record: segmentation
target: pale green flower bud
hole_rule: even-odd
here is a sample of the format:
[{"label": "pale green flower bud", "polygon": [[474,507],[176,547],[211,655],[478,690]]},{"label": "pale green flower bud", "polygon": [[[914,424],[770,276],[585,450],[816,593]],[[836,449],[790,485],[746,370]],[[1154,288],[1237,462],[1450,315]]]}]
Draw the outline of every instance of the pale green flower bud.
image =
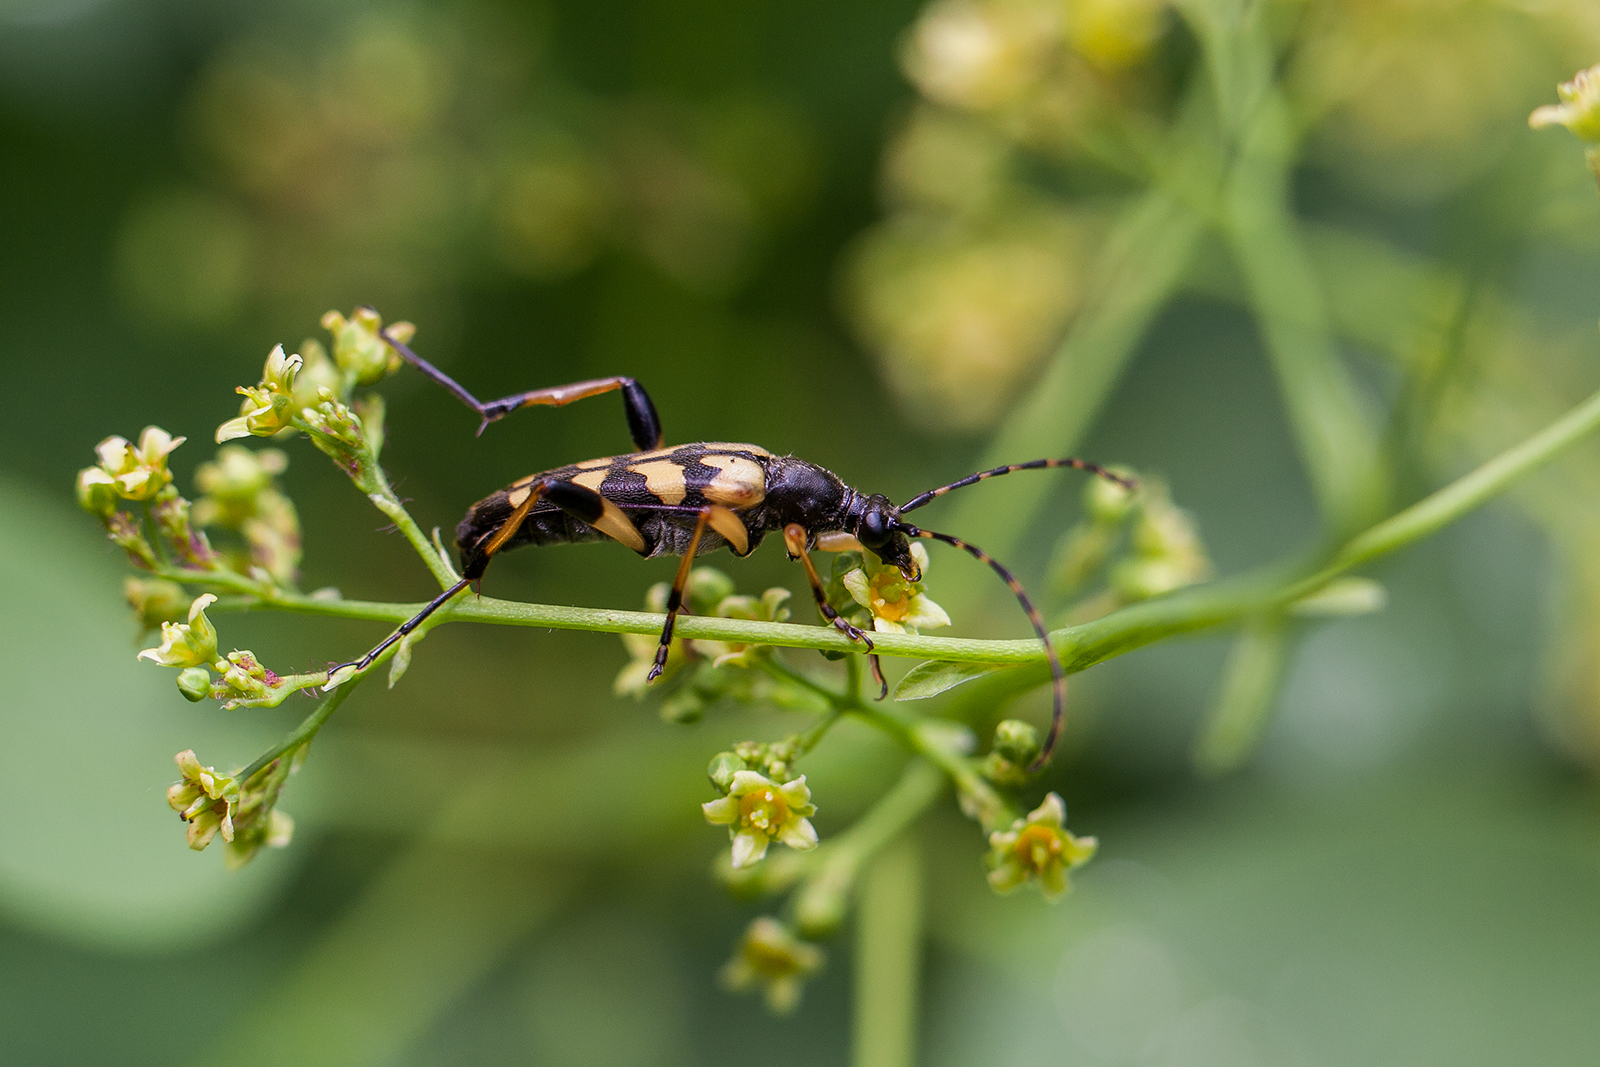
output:
[{"label": "pale green flower bud", "polygon": [[734,593],[736,588],[734,580],[719,570],[711,567],[698,567],[691,571],[685,589],[687,601],[697,614],[712,614],[716,605]]},{"label": "pale green flower bud", "polygon": [[186,699],[192,702],[202,701],[211,695],[211,676],[208,668],[196,666],[184,669],[178,676],[177,685],[180,692]]},{"label": "pale green flower bud", "polygon": [[734,776],[737,772],[747,769],[744,761],[736,753],[724,751],[713,757],[708,767],[708,776],[714,786],[726,796],[732,786]]},{"label": "pale green flower bud", "polygon": [[1040,743],[1035,726],[1021,720],[1007,719],[997,725],[994,732],[992,750],[1014,764],[1027,765],[1039,754]]},{"label": "pale green flower bud", "polygon": [[[348,320],[336,310],[327,312],[321,321],[333,338],[333,358],[339,369],[362,385],[371,385],[398,369],[402,360],[380,335],[383,320],[371,307],[362,307],[355,310]],[[395,323],[389,332],[404,343],[416,332],[410,323]]]},{"label": "pale green flower bud", "polygon": [[217,633],[205,614],[205,609],[218,599],[214,594],[204,594],[194,600],[190,607],[187,624],[162,623],[162,642],[159,648],[142,650],[137,659],[149,659],[161,665],[187,668],[208,664],[217,657]]},{"label": "pale green flower bud", "polygon": [[[1084,508],[1095,522],[1109,524],[1119,523],[1128,513],[1135,503],[1135,492],[1122,485],[1104,478],[1094,477],[1089,480],[1083,491]],[[1130,473],[1119,469],[1118,474]]]},{"label": "pale green flower bud", "polygon": [[156,629],[166,622],[175,622],[184,617],[190,602],[188,595],[177,583],[160,579],[146,579],[129,576],[124,583],[125,596],[141,626],[141,633]]},{"label": "pale green flower bud", "polygon": [[83,468],[79,473],[76,485],[78,501],[81,507],[104,520],[108,520],[117,508],[119,499],[117,484],[111,475],[99,466]]}]

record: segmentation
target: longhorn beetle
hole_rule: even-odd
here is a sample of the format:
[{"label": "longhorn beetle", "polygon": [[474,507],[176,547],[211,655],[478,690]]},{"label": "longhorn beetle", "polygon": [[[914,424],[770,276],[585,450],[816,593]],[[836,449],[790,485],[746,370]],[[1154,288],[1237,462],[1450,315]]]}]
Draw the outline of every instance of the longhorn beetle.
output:
[{"label": "longhorn beetle", "polygon": [[611,391],[621,391],[635,452],[581,462],[526,476],[474,504],[456,529],[462,576],[358,661],[333,667],[330,680],[349,667],[356,674],[469,585],[478,584],[495,554],[521,546],[615,539],[645,557],[682,556],[667,602],[666,618],[649,680],[662,674],[694,557],[727,545],[738,556],[748,555],[769,532],[781,531],[789,558],[802,562],[818,610],[829,623],[866,648],[882,699],[888,692],[871,638],[832,609],[808,550],[868,550],[912,582],[920,580],[920,569],[909,550],[909,537],[937,540],[960,548],[991,567],[1015,594],[1045,649],[1053,680],[1053,716],[1046,740],[1030,769],[1037,770],[1048,760],[1063,722],[1065,674],[1040,615],[1011,571],[977,547],[952,535],[918,528],[903,517],[955,489],[1015,471],[1067,467],[1089,472],[1134,490],[1137,483],[1079,458],[1040,459],[979,472],[920,494],[898,507],[881,494],[861,494],[823,467],[750,444],[705,441],[665,448],[659,417],[647,393],[634,379],[618,376],[524,392],[484,403],[384,330],[379,334],[401,357],[480,414],[479,435],[491,423],[524,406],[559,406]]}]

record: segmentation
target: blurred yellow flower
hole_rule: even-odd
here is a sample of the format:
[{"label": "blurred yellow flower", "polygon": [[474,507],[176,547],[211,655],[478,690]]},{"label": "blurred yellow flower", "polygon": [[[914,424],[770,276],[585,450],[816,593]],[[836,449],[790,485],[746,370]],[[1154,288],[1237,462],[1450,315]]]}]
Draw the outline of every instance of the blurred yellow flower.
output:
[{"label": "blurred yellow flower", "polygon": [[750,924],[734,956],[721,971],[722,984],[731,991],[741,992],[761,986],[770,1010],[777,1014],[788,1014],[798,1006],[804,980],[820,969],[824,961],[823,950],[795,937],[785,925],[774,918],[762,916]]},{"label": "blurred yellow flower", "polygon": [[1065,806],[1059,795],[1053,792],[1024,819],[1017,819],[1009,830],[990,834],[989,882],[997,892],[1007,893],[1029,880],[1037,880],[1045,897],[1057,897],[1069,887],[1067,872],[1088,861],[1096,851],[1097,843],[1093,837],[1077,838],[1064,828]]},{"label": "blurred yellow flower", "polygon": [[1534,128],[1543,128],[1555,125],[1563,126],[1580,139],[1592,143],[1600,143],[1600,64],[1578,73],[1570,81],[1559,86],[1557,91],[1562,103],[1558,105],[1546,105],[1535,110],[1529,117],[1529,125]]},{"label": "blurred yellow flower", "polygon": [[[167,464],[167,456],[187,439],[183,437],[174,437],[158,427],[150,426],[143,431],[136,447],[120,436],[108,437],[96,446],[101,468],[110,478],[121,497],[132,500],[150,500],[172,480]],[[80,490],[87,484],[80,474]],[[93,484],[89,484],[89,491],[93,493]]]}]

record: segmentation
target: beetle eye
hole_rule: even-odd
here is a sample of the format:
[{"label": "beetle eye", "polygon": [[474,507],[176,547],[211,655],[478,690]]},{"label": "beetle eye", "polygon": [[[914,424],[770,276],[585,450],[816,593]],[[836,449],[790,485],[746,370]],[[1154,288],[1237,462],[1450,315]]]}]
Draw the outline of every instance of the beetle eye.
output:
[{"label": "beetle eye", "polygon": [[873,548],[880,547],[887,542],[889,535],[888,525],[882,511],[875,508],[867,511],[863,516],[858,538],[865,546]]}]

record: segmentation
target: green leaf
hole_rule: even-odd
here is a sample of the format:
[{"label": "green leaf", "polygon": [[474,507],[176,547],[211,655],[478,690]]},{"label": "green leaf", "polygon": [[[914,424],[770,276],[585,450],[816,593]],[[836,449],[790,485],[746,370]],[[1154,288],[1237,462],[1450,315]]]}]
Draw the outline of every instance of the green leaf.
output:
[{"label": "green leaf", "polygon": [[962,684],[1014,665],[943,661],[926,661],[917,665],[903,677],[894,689],[894,700],[901,701],[930,698]]}]

